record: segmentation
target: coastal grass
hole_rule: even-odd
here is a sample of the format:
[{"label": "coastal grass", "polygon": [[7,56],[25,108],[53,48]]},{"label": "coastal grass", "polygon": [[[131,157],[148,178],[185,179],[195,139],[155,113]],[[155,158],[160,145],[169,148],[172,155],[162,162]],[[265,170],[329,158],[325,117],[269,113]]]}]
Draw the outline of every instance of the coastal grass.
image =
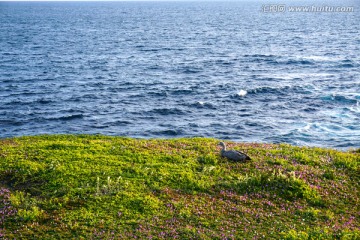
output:
[{"label": "coastal grass", "polygon": [[228,148],[241,150],[251,156],[252,161],[244,163],[229,162],[219,156],[218,140],[201,138],[161,139],[138,139],[97,135],[45,135],[40,136],[0,139],[0,238],[9,239],[198,239],[360,239],[360,154],[359,150],[344,152],[320,148],[297,147],[285,144],[264,144],[227,142]]}]

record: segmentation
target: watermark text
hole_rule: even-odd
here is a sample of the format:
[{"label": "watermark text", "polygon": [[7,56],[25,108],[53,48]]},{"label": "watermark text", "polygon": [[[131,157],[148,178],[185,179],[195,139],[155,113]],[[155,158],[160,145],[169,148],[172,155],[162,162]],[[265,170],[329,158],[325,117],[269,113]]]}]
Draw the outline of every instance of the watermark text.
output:
[{"label": "watermark text", "polygon": [[301,12],[320,13],[324,12],[335,13],[350,13],[355,11],[355,10],[353,6],[314,6],[316,5],[310,6],[288,6],[284,4],[264,4],[266,5],[262,5],[262,12],[267,13],[274,13],[295,12]]}]

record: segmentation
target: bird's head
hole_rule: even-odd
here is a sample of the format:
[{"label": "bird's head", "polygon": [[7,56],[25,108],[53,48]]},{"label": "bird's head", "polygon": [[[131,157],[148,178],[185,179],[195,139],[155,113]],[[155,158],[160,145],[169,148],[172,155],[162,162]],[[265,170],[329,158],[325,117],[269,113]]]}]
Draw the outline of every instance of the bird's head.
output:
[{"label": "bird's head", "polygon": [[222,147],[224,150],[226,147],[226,146],[224,142],[219,142],[219,144],[218,145]]}]

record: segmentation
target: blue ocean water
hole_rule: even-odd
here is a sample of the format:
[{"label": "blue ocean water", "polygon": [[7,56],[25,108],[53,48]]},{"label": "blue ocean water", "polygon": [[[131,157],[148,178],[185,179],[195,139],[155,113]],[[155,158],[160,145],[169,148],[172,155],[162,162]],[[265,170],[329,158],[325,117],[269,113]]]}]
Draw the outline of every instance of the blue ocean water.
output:
[{"label": "blue ocean water", "polygon": [[360,25],[359,2],[340,2],[345,6],[354,6],[355,11],[351,13],[316,13],[302,12],[264,13],[262,9],[263,3],[221,2],[0,2],[0,137],[57,133],[81,133],[119,135],[150,138],[201,136],[249,142],[285,142],[298,145],[317,146],[340,148],[360,147]]}]

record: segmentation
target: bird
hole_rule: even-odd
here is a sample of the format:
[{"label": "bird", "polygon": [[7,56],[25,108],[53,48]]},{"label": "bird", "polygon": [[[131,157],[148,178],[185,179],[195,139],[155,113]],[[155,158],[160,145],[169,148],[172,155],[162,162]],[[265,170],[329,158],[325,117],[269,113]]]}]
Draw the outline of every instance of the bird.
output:
[{"label": "bird", "polygon": [[251,158],[247,155],[246,154],[239,151],[233,150],[226,150],[226,146],[224,142],[220,142],[219,144],[222,148],[220,152],[221,157],[223,157],[233,161],[239,162],[243,162],[249,160],[251,160]]}]

